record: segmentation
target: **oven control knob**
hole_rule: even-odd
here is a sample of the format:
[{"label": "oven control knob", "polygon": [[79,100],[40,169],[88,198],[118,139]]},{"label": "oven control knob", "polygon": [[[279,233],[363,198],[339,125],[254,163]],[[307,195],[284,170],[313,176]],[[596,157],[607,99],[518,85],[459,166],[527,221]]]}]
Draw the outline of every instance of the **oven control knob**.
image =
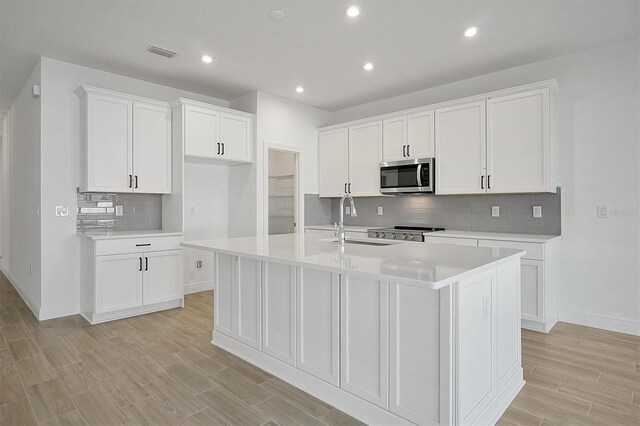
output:
[{"label": "oven control knob", "polygon": [[405,239],[407,239],[407,235],[405,234],[400,234],[400,238],[404,240]]},{"label": "oven control knob", "polygon": [[379,232],[381,233],[377,233],[376,236],[380,238],[384,238],[385,237],[385,233],[383,232]]},{"label": "oven control knob", "polygon": [[391,236],[392,239],[395,239],[396,238],[396,234],[394,233],[392,233]]},{"label": "oven control knob", "polygon": [[414,240],[415,238],[416,237],[412,234],[411,233],[408,237],[408,240]]}]

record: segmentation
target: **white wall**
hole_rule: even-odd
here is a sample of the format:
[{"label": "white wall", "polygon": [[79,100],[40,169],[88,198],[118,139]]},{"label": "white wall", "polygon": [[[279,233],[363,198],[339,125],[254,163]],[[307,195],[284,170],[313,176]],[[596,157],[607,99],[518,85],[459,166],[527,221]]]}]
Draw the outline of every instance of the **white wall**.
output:
[{"label": "white wall", "polygon": [[[185,217],[184,240],[189,241],[229,237],[229,211],[227,207],[229,203],[229,167],[202,163],[194,163],[186,162],[184,178],[184,201]],[[197,250],[185,249],[183,253],[183,257],[185,268],[185,292],[189,293],[213,288],[213,254]],[[202,269],[196,269],[196,263],[199,259],[203,261]]]},{"label": "white wall", "polygon": [[[183,97],[228,107],[226,101],[97,70],[42,57],[42,159],[42,186],[47,189],[42,192],[42,300],[41,315],[46,316],[60,316],[77,312],[79,300],[79,243],[76,233],[75,214],[65,217],[54,217],[55,205],[68,205],[72,211],[76,205],[76,189],[79,184],[80,108],[79,101],[74,92],[81,84],[85,84],[164,101],[171,101],[179,97]],[[186,215],[184,227],[190,227],[189,222],[194,217]],[[189,176],[191,166],[187,164],[185,174]]]},{"label": "white wall", "polygon": [[[430,104],[523,84],[554,78],[563,86],[558,108],[558,182],[562,189],[562,240],[559,247],[559,318],[563,320],[628,332],[640,333],[640,171],[639,88],[640,65],[638,38],[591,50],[521,66],[429,89],[334,112],[331,117],[332,124],[413,107]],[[609,205],[610,219],[596,219],[596,205]]]},{"label": "white wall", "polygon": [[7,135],[7,143],[3,145],[3,157],[6,158],[3,179],[5,183],[4,230],[3,237],[3,271],[21,294],[31,309],[37,311],[41,304],[41,266],[40,203],[41,187],[40,183],[41,137],[41,101],[32,97],[32,86],[41,84],[41,63],[38,61],[6,117]]}]

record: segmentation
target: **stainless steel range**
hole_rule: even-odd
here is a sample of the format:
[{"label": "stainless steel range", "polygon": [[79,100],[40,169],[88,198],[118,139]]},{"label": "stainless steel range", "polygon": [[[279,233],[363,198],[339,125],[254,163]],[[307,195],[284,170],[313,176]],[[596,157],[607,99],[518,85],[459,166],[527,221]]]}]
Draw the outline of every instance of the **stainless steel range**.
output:
[{"label": "stainless steel range", "polygon": [[368,238],[398,239],[397,240],[417,241],[421,242],[425,240],[424,232],[425,233],[445,230],[445,228],[422,226],[405,226],[397,226],[385,228],[368,229]]}]

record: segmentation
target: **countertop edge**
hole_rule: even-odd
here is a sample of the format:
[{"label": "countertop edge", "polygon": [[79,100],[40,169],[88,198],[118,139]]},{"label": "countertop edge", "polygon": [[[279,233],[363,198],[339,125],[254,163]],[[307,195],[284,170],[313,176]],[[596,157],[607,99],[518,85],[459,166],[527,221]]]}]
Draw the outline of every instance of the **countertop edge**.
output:
[{"label": "countertop edge", "polygon": [[125,239],[139,238],[160,237],[184,236],[184,232],[165,232],[159,231],[157,232],[142,233],[120,234],[87,234],[77,233],[76,236],[80,238],[91,240],[102,240]]}]

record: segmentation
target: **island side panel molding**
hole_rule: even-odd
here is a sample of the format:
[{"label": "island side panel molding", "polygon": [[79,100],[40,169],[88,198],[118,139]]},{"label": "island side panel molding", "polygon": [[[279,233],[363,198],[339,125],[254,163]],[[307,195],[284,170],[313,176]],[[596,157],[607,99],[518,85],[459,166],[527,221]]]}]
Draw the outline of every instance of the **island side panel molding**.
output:
[{"label": "island side panel molding", "polygon": [[440,291],[399,284],[390,283],[389,315],[390,319],[389,326],[389,394],[389,410],[418,424],[432,424],[447,423],[447,419],[443,421],[440,411],[441,385],[440,381],[441,363],[440,331],[441,327]]},{"label": "island side panel molding", "polygon": [[339,274],[311,268],[297,268],[298,274],[296,295],[297,299],[296,310],[296,367],[334,385],[339,386],[340,359],[339,300]]},{"label": "island side panel molding", "polygon": [[388,404],[388,282],[357,277],[342,273],[341,278],[341,378],[340,382],[341,388],[386,409]]},{"label": "island side panel molding", "polygon": [[520,333],[520,290],[519,279],[521,266],[516,261],[497,267],[495,300],[496,330],[495,343],[496,369],[496,382],[499,389],[505,380],[510,379],[509,373],[516,367],[520,367],[521,348]]},{"label": "island side panel molding", "polygon": [[235,337],[235,296],[234,283],[237,272],[236,256],[220,253],[215,253],[215,303],[214,326],[215,330],[231,337]]},{"label": "island side panel molding", "polygon": [[240,257],[238,263],[236,286],[237,311],[237,336],[239,340],[257,349],[261,349],[261,340],[262,335],[261,320],[261,262],[255,259]]},{"label": "island side panel molding", "polygon": [[296,267],[268,261],[264,261],[262,278],[263,284],[263,348],[264,352],[291,365],[296,365],[296,275]]}]

